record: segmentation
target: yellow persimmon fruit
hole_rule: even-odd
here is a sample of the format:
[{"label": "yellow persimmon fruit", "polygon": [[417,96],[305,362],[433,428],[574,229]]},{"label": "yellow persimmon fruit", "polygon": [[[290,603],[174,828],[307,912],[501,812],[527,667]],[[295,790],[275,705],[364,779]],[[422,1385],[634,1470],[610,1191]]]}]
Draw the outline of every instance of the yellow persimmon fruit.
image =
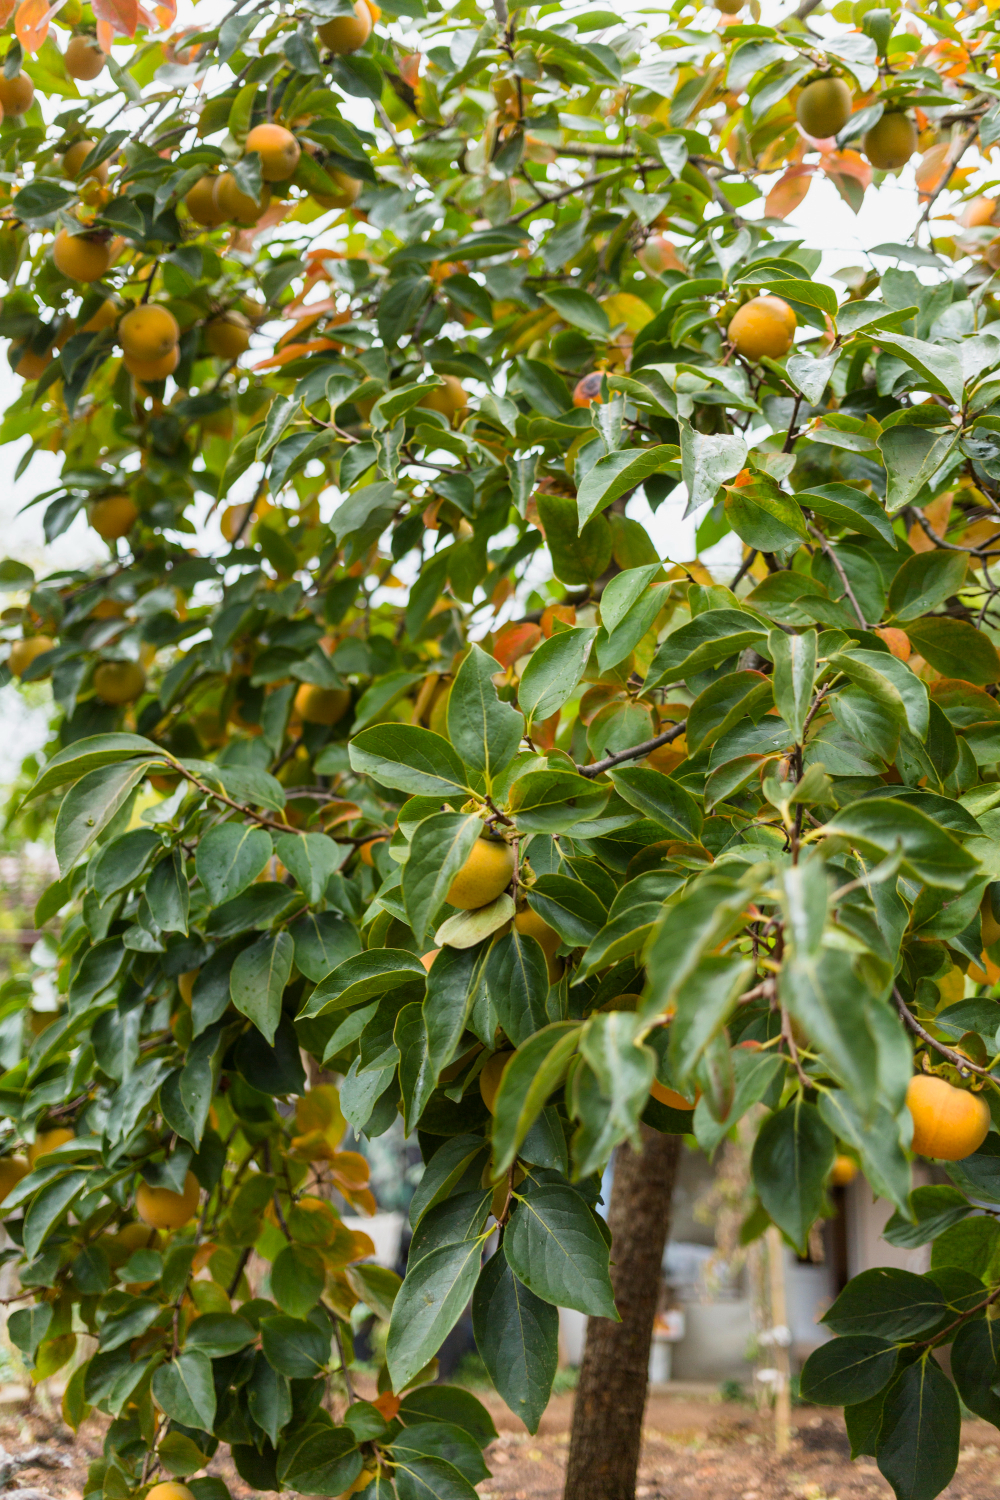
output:
[{"label": "yellow persimmon fruit", "polygon": [[217,315],[206,323],[204,329],[204,342],[210,353],[217,357],[227,360],[233,360],[246,351],[249,346],[252,326],[247,318],[237,310],[229,310]]},{"label": "yellow persimmon fruit", "polygon": [[4,1201],[17,1185],[30,1170],[28,1162],[25,1158],[18,1156],[9,1156],[0,1160],[0,1204]]},{"label": "yellow persimmon fruit", "polygon": [[108,270],[112,256],[110,244],[106,239],[72,234],[64,229],[59,231],[53,244],[52,259],[58,270],[69,280],[87,282],[99,280]]},{"label": "yellow persimmon fruit", "polygon": [[655,235],[648,238],[637,256],[644,269],[651,274],[659,276],[668,271],[685,272],[685,267],[674,244],[665,235]]},{"label": "yellow persimmon fruit", "polygon": [[837,1154],[830,1175],[830,1181],[833,1186],[847,1186],[858,1174],[858,1165],[853,1158],[844,1154]]},{"label": "yellow persimmon fruit", "polygon": [[195,1500],[193,1491],[183,1484],[171,1481],[157,1483],[147,1493],[146,1500]]},{"label": "yellow persimmon fruit", "polygon": [[304,684],[298,689],[294,702],[295,711],[305,723],[317,724],[331,726],[340,721],[350,706],[351,696],[349,689],[326,689],[310,684]]},{"label": "yellow persimmon fruit", "polygon": [[525,908],[514,917],[514,928],[522,934],[533,937],[540,945],[545,956],[550,984],[557,983],[562,974],[563,966],[562,961],[556,958],[556,951],[562,940],[557,932],[530,908]]},{"label": "yellow persimmon fruit", "polygon": [[125,494],[114,494],[95,501],[90,505],[88,514],[90,525],[102,538],[108,541],[115,540],[127,534],[138,517],[138,510],[131,498]]},{"label": "yellow persimmon fruit", "polygon": [[824,139],[837,135],[851,116],[852,94],[846,83],[841,78],[829,77],[816,80],[805,87],[799,96],[796,106],[796,114],[798,122],[807,135],[815,139]]},{"label": "yellow persimmon fruit", "polygon": [[737,15],[743,8],[744,0],[714,0],[715,8],[724,14],[729,15]]},{"label": "yellow persimmon fruit", "polygon": [[918,143],[918,133],[914,121],[903,111],[886,112],[862,137],[862,150],[873,167],[883,170],[895,170],[905,165],[916,151]]},{"label": "yellow persimmon fruit", "polygon": [[482,1099],[490,1113],[494,1113],[496,1099],[504,1072],[514,1054],[508,1051],[495,1054],[488,1059],[479,1075],[479,1088]]},{"label": "yellow persimmon fruit", "polygon": [[[75,143],[67,149],[63,156],[63,172],[66,177],[74,180],[78,178],[84,162],[96,143],[88,138]],[[95,179],[103,185],[107,182],[109,173],[109,164],[106,160],[88,170],[86,177]]]},{"label": "yellow persimmon fruit", "polygon": [[271,123],[262,123],[251,130],[246,137],[245,148],[248,153],[257,152],[260,158],[262,176],[265,182],[285,181],[292,176],[300,159],[301,147],[292,132],[281,126]]},{"label": "yellow persimmon fruit", "polygon": [[35,1163],[43,1156],[53,1151],[62,1145],[74,1139],[74,1132],[67,1128],[61,1127],[42,1132],[37,1135],[34,1143],[27,1148],[27,1159],[30,1167],[34,1167]]},{"label": "yellow persimmon fruit", "polygon": [[54,648],[55,642],[46,636],[40,635],[13,642],[8,659],[8,665],[13,675],[20,678],[32,663],[40,656]]},{"label": "yellow persimmon fruit", "polygon": [[153,1228],[169,1230],[181,1228],[191,1220],[197,1210],[200,1194],[199,1184],[193,1173],[189,1171],[186,1176],[184,1189],[181,1194],[167,1188],[153,1187],[143,1181],[136,1193],[136,1211],[143,1222]]},{"label": "yellow persimmon fruit", "polygon": [[216,202],[225,220],[248,226],[255,225],[263,215],[270,202],[270,190],[265,183],[261,190],[261,198],[259,203],[251,196],[241,190],[233,174],[226,172],[217,179],[215,190]]},{"label": "yellow persimmon fruit", "polygon": [[28,75],[20,73],[9,79],[0,73],[0,105],[2,105],[4,116],[21,116],[31,107],[35,92],[34,84]]},{"label": "yellow persimmon fruit", "polygon": [[80,325],[80,332],[87,332],[96,333],[115,325],[118,320],[120,310],[115,302],[107,297],[99,307],[84,324]]},{"label": "yellow persimmon fruit", "polygon": [[458,379],[451,375],[443,375],[444,385],[431,388],[417,404],[421,407],[438,412],[451,421],[467,406],[466,392]]},{"label": "yellow persimmon fruit", "polygon": [[154,1248],[158,1245],[159,1237],[157,1231],[142,1223],[132,1222],[121,1227],[114,1237],[116,1244],[129,1255],[137,1249]]},{"label": "yellow persimmon fruit", "polygon": [[217,176],[205,175],[192,187],[185,197],[185,204],[192,218],[201,225],[212,228],[217,227],[226,221],[226,212],[218,203],[216,194]]},{"label": "yellow persimmon fruit", "polygon": [[97,77],[103,69],[107,60],[105,54],[95,39],[85,35],[74,35],[68,43],[64,56],[64,65],[69,76],[77,80],[89,81]]},{"label": "yellow persimmon fruit", "polygon": [[168,353],[155,359],[148,360],[136,358],[126,354],[122,359],[126,368],[135,379],[142,382],[149,382],[165,379],[175,371],[180,361],[179,347],[175,345]]},{"label": "yellow persimmon fruit", "polygon": [[754,363],[764,357],[779,359],[785,356],[791,347],[796,323],[795,313],[783,299],[769,294],[754,297],[737,310],[728,326],[728,338],[739,354]]},{"label": "yellow persimmon fruit", "polygon": [[515,855],[512,846],[505,842],[480,836],[466,861],[453,880],[446,897],[447,903],[464,910],[475,910],[495,900],[510,882],[515,868]]},{"label": "yellow persimmon fruit", "polygon": [[364,45],[372,31],[372,14],[362,0],[356,0],[354,7],[354,17],[346,16],[335,17],[317,29],[318,36],[328,50],[339,55],[354,52]]},{"label": "yellow persimmon fruit", "polygon": [[916,1074],[908,1085],[906,1100],[914,1125],[912,1148],[918,1154],[941,1160],[958,1161],[976,1151],[985,1139],[989,1129],[991,1117],[988,1105],[982,1096],[952,1085],[943,1078],[932,1075]]},{"label": "yellow persimmon fruit", "polygon": [[124,314],[119,322],[118,335],[123,352],[128,358],[138,361],[158,361],[168,355],[178,344],[180,332],[177,322],[172,313],[161,305],[148,303],[134,307]]},{"label": "yellow persimmon fruit", "polygon": [[96,695],[109,705],[118,706],[136,701],[142,695],[146,682],[146,675],[140,663],[127,661],[101,662],[94,672],[93,681]]},{"label": "yellow persimmon fruit", "polygon": [[41,353],[23,344],[19,345],[11,344],[11,365],[15,372],[24,380],[38,380],[52,359],[51,348]]},{"label": "yellow persimmon fruit", "polygon": [[960,221],[965,228],[983,227],[992,224],[997,208],[997,199],[985,196],[978,196],[969,202],[962,213]]},{"label": "yellow persimmon fruit", "polygon": [[326,173],[336,184],[338,190],[334,193],[313,193],[313,196],[320,206],[327,209],[348,208],[355,202],[361,191],[362,184],[360,180],[339,169],[326,167]]}]

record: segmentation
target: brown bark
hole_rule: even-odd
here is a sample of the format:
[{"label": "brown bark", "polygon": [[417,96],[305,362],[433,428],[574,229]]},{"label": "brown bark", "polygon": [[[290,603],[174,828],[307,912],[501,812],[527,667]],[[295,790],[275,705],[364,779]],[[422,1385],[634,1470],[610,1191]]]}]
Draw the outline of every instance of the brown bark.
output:
[{"label": "brown bark", "polygon": [[659,1295],[662,1257],[669,1229],[671,1203],[682,1138],[642,1127],[643,1151],[638,1155],[627,1144],[618,1148],[608,1222],[612,1235],[612,1282],[621,1323],[602,1318],[590,1318],[574,1409],[564,1500],[634,1500],[653,1324]]}]

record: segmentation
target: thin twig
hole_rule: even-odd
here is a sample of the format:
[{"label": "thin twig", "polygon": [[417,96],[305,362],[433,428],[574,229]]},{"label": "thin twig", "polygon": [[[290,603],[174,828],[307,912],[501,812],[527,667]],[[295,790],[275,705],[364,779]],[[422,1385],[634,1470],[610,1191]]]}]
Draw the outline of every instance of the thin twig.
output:
[{"label": "thin twig", "polygon": [[822,532],[807,522],[807,530],[818,541],[837,573],[844,588],[846,596],[852,607],[862,629],[868,630],[869,626],[855,596],[844,568]]},{"label": "thin twig", "polygon": [[897,1008],[901,1018],[910,1030],[957,1067],[960,1073],[974,1073],[981,1077],[997,1081],[989,1071],[974,1063],[963,1054],[937,1041],[912,1014],[899,992],[898,987],[894,986],[893,993]]},{"label": "thin twig", "polygon": [[669,730],[652,739],[609,756],[589,766],[577,766],[578,773],[589,778],[594,777],[623,762],[642,757],[659,747],[670,743],[682,735],[686,729],[686,721],[672,726]]}]

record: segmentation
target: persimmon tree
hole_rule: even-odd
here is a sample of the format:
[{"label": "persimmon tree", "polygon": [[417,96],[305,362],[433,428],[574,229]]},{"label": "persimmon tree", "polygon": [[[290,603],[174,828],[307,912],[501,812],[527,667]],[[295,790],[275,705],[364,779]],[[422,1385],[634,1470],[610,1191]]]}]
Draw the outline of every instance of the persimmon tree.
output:
[{"label": "persimmon tree", "polygon": [[[870,1270],[851,1282],[825,1319],[835,1337],[806,1363],[803,1394],[845,1407],[854,1453],[872,1453],[901,1500],[938,1494],[957,1462],[961,1404],[998,1423],[999,1046],[1000,618],[1000,327],[990,175],[1000,124],[997,27],[988,5],[804,5],[776,25],[674,4],[639,31],[605,10],[311,0],[300,7],[236,3],[217,27],[177,31],[170,6],[24,2],[4,16],[0,329],[23,385],[0,436],[61,457],[59,484],[36,497],[51,541],[83,514],[109,550],[102,565],[44,573],[5,561],[7,674],[51,684],[57,727],[16,815],[26,833],[51,825],[60,871],[35,916],[59,941],[57,1013],[31,1010],[29,974],[0,991],[6,1017],[23,1013],[22,1056],[1,1078],[3,1216],[23,1293],[7,1327],[38,1379],[70,1369],[63,1412],[75,1428],[94,1407],[112,1420],[87,1488],[116,1500],[175,1478],[200,1500],[224,1496],[203,1468],[222,1444],[254,1489],[462,1500],[483,1477],[492,1421],[471,1394],[434,1382],[436,1351],[471,1299],[476,1342],[500,1396],[535,1431],[556,1372],[559,1305],[591,1317],[583,1387],[629,1385],[628,1420],[616,1428],[598,1401],[569,1456],[572,1497],[631,1495],[659,1252],[639,1233],[618,1242],[637,1267],[625,1369],[600,1363],[616,1313],[599,1180],[616,1145],[640,1196],[642,1139],[665,1212],[673,1154],[659,1137],[691,1133],[708,1154],[756,1107],[750,1239],[772,1226],[804,1250],[839,1155],[894,1205],[890,1241],[932,1247],[928,1274]],[[784,220],[821,176],[855,209],[918,150],[919,227],[834,289]],[[424,1156],[405,1280],[379,1268],[341,1210],[374,1208],[364,1160],[343,1137],[378,1137],[400,1118]],[[729,568],[662,557],[628,501],[641,492],[654,512],[675,490],[697,516],[700,551],[733,537]],[[377,1389],[357,1387],[352,1334],[371,1316],[387,1325]],[[952,1185],[910,1188],[914,1151],[945,1161]]]}]

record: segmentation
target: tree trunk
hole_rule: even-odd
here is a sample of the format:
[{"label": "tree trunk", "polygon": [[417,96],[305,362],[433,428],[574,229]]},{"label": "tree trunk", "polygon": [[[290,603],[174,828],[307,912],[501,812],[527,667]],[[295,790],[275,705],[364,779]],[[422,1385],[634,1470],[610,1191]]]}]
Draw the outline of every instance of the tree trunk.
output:
[{"label": "tree trunk", "polygon": [[589,1318],[584,1356],[576,1396],[564,1494],[565,1500],[634,1500],[653,1324],[659,1295],[662,1258],[669,1229],[671,1203],[682,1138],[661,1133],[643,1125],[643,1152],[637,1155],[626,1143],[617,1149],[608,1223],[612,1233],[612,1281],[621,1323],[595,1317]]}]

